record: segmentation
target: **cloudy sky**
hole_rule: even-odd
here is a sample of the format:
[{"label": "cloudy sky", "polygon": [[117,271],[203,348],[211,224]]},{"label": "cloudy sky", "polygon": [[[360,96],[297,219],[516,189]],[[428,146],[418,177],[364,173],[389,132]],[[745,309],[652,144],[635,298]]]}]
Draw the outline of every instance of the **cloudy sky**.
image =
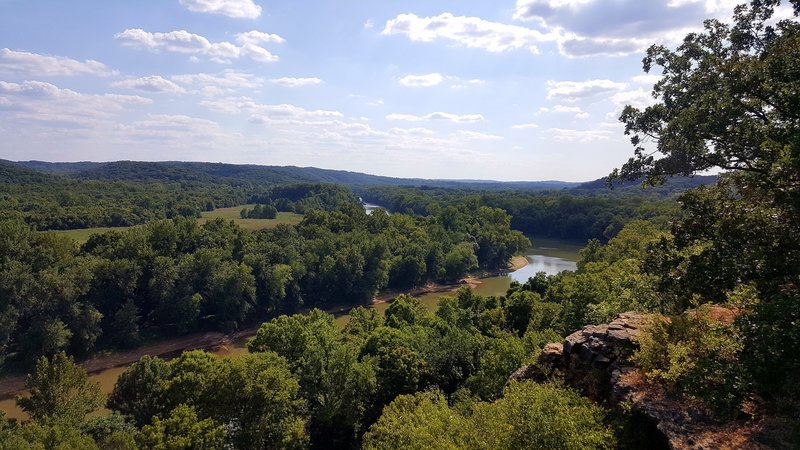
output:
[{"label": "cloudy sky", "polygon": [[729,17],[735,0],[590,0],[400,1],[145,0],[128,1],[0,0],[0,158],[15,160],[79,161],[84,160],[185,160],[324,167],[404,177],[579,181],[599,178],[633,154],[616,118],[624,104],[646,105],[657,74],[645,75],[640,68],[643,51],[652,43],[674,44],[709,17]]}]

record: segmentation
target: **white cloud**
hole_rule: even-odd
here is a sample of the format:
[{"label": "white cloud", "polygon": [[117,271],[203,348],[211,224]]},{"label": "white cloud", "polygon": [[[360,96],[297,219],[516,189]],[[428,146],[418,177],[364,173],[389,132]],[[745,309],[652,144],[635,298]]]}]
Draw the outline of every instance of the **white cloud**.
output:
[{"label": "white cloud", "polygon": [[431,74],[419,75],[407,75],[399,79],[398,82],[402,85],[412,87],[430,87],[438,85],[444,81],[445,77],[438,73],[429,73]]},{"label": "white cloud", "polygon": [[612,133],[606,130],[580,130],[556,128],[549,128],[547,131],[553,140],[557,142],[576,142],[583,143],[604,140],[608,140]]},{"label": "white cloud", "polygon": [[187,92],[182,87],[171,81],[163,78],[157,75],[143,77],[113,82],[112,87],[131,89],[145,92],[164,93],[175,93],[179,94]]},{"label": "white cloud", "polygon": [[264,84],[265,80],[252,74],[239,72],[230,69],[217,74],[210,74],[204,73],[175,75],[170,78],[179,84],[195,89],[191,92],[207,96],[218,96],[232,93],[239,89],[256,89]]},{"label": "white cloud", "polygon": [[551,80],[547,81],[547,99],[561,98],[572,101],[582,98],[592,96],[598,94],[621,90],[625,88],[625,84],[602,79],[579,81],[555,81]]},{"label": "white cloud", "polygon": [[655,43],[675,44],[688,32],[700,29],[704,19],[711,17],[728,18],[738,0],[680,0],[658,1],[624,0],[607,1],[591,0],[517,0],[514,16],[516,20],[534,22],[545,30],[559,35],[559,52],[568,57],[623,56],[641,52],[650,45]]},{"label": "white cloud", "polygon": [[465,130],[458,130],[448,136],[452,139],[464,140],[468,141],[472,140],[477,141],[495,141],[502,140],[505,138],[502,136],[496,135],[473,131]]},{"label": "white cloud", "polygon": [[214,121],[182,115],[150,114],[147,119],[135,121],[129,124],[121,124],[117,133],[121,137],[135,141],[153,141],[172,142],[181,145],[195,145],[198,141],[205,140],[214,141],[225,135],[221,130],[219,124]]},{"label": "white cloud", "polygon": [[460,115],[443,112],[434,112],[423,116],[419,116],[411,114],[404,114],[394,113],[386,116],[386,120],[401,121],[408,121],[413,122],[435,120],[442,120],[460,123],[468,123],[481,121],[485,120],[484,116],[480,114],[470,114]]},{"label": "white cloud", "polygon": [[632,105],[641,108],[649,106],[655,103],[656,99],[652,95],[650,91],[647,91],[642,88],[638,88],[634,90],[624,91],[618,92],[608,98],[609,100],[617,106]]},{"label": "white cloud", "polygon": [[457,78],[458,82],[451,85],[451,88],[456,89],[462,89],[472,87],[481,86],[486,84],[486,80],[477,79],[461,80]]},{"label": "white cloud", "polygon": [[248,114],[250,121],[255,123],[276,122],[292,122],[312,120],[342,118],[343,114],[338,111],[326,110],[309,110],[292,104],[260,104],[247,97],[214,100],[207,100],[200,102],[201,106],[213,111],[229,114]]},{"label": "white cloud", "polygon": [[504,52],[509,50],[526,49],[534,53],[538,53],[537,43],[556,40],[556,34],[543,33],[529,28],[489,21],[476,17],[456,16],[448,12],[432,17],[420,17],[414,14],[401,14],[392,19],[387,21],[382,33],[384,35],[406,35],[411,41],[426,42],[431,42],[439,39],[470,48],[482,49],[491,52]]},{"label": "white cloud", "polygon": [[8,101],[6,106],[1,110],[12,114],[2,120],[11,120],[27,124],[34,123],[42,124],[47,123],[57,127],[77,127],[92,128],[125,110],[133,107],[152,104],[152,99],[138,96],[111,94],[84,94],[72,90],[60,88],[50,83],[38,81],[25,81],[21,83],[15,83],[0,81],[0,92]]},{"label": "white cloud", "polygon": [[527,123],[525,124],[520,124],[514,125],[510,128],[515,129],[534,129],[539,128],[539,125],[535,123]]},{"label": "white cloud", "polygon": [[268,80],[272,83],[285,87],[299,87],[322,84],[323,82],[320,78],[314,77],[303,78],[287,77],[280,78]]},{"label": "white cloud", "polygon": [[282,38],[276,35],[253,31],[237,34],[237,40],[241,45],[237,45],[230,42],[222,42],[212,43],[205,37],[182,30],[167,32],[148,32],[141,29],[128,29],[115,35],[115,39],[121,41],[123,45],[137,49],[143,49],[155,52],[164,51],[192,55],[206,55],[210,61],[221,63],[228,63],[232,60],[244,57],[260,62],[273,62],[278,61],[278,57],[257,44],[263,42],[282,42]]},{"label": "white cloud", "polygon": [[254,19],[261,16],[262,8],[251,0],[179,0],[179,3],[191,11],[204,13],[219,14],[234,18]]},{"label": "white cloud", "polygon": [[583,119],[588,118],[590,115],[579,107],[575,106],[567,106],[558,104],[560,105],[555,105],[552,109],[544,108],[540,109],[541,112],[546,112],[563,113],[574,114],[575,118]]},{"label": "white cloud", "polygon": [[657,100],[652,96],[651,92],[639,87],[638,89],[618,92],[609,97],[609,101],[614,105],[614,109],[606,115],[606,119],[614,120],[618,119],[622,110],[626,105],[630,105],[640,109],[655,104]]},{"label": "white cloud", "polygon": [[649,39],[642,39],[626,38],[622,39],[606,38],[597,38],[571,37],[559,40],[559,50],[562,55],[575,58],[605,56],[612,57],[626,56],[644,50],[654,42]]},{"label": "white cloud", "polygon": [[653,85],[662,79],[662,75],[650,74],[643,74],[632,77],[632,82],[636,83],[648,85]]},{"label": "white cloud", "polygon": [[244,44],[278,43],[278,44],[286,42],[281,36],[274,34],[267,33],[255,30],[253,30],[246,32],[237,34],[236,39],[239,43]]},{"label": "white cloud", "polygon": [[0,72],[16,74],[32,77],[48,77],[84,75],[109,76],[117,73],[111,70],[103,63],[93,60],[80,61],[60,56],[53,56],[21,51],[15,51],[3,47],[0,51]]}]

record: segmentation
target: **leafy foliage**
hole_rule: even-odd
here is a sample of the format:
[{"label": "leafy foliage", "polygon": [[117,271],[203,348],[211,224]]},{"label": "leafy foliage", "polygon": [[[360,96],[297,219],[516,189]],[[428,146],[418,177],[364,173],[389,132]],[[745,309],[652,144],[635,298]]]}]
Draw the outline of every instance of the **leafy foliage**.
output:
[{"label": "leafy foliage", "polygon": [[614,447],[613,433],[603,425],[603,410],[571,391],[551,386],[545,386],[527,383],[512,383],[506,390],[502,398],[493,403],[474,402],[465,413],[449,406],[446,398],[439,392],[424,392],[399,397],[388,406],[376,424],[371,427],[364,440],[364,449],[416,449],[431,448],[454,449],[466,448],[481,449],[533,449],[548,448],[579,449],[590,448],[601,449]]},{"label": "leafy foliage", "polygon": [[37,362],[35,370],[26,380],[26,386],[31,395],[17,399],[17,404],[35,420],[42,423],[58,422],[67,425],[75,425],[81,422],[87,414],[97,409],[101,402],[102,398],[98,384],[90,381],[85,371],[74,363],[71,359],[62,352],[56,354],[50,359],[42,356]]}]

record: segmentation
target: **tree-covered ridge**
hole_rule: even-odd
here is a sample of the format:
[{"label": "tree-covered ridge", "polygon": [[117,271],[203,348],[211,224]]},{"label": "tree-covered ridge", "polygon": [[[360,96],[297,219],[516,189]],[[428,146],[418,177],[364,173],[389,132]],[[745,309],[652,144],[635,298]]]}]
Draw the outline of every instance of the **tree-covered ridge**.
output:
[{"label": "tree-covered ridge", "polygon": [[90,179],[68,177],[29,170],[10,163],[0,162],[0,212],[5,219],[19,219],[39,230],[132,226],[157,220],[179,217],[196,217],[203,211],[257,202],[274,204],[280,211],[299,212],[314,208],[333,210],[346,203],[357,204],[358,200],[347,187],[328,184],[306,184],[275,186],[267,183],[231,182],[210,177],[185,177],[180,173],[174,177],[158,167],[157,176],[150,177],[138,167],[130,172],[142,174],[141,179],[121,177]]},{"label": "tree-covered ridge", "polygon": [[351,186],[376,185],[457,187],[483,189],[560,189],[575,186],[580,183],[555,181],[507,182],[472,180],[436,180],[412,178],[396,178],[339,170],[322,169],[313,167],[271,166],[194,162],[155,162],[121,161],[103,163],[93,162],[67,163],[53,163],[38,161],[22,161],[11,164],[47,173],[86,179],[101,179],[151,181],[177,180],[188,181],[208,181],[212,179],[216,182],[270,184],[318,183],[330,183]]},{"label": "tree-covered ridge", "polygon": [[451,206],[473,208],[483,205],[501,209],[511,216],[511,227],[528,235],[585,241],[592,238],[606,241],[616,235],[625,224],[634,219],[648,220],[662,227],[677,217],[680,205],[672,198],[661,199],[658,195],[651,198],[641,195],[599,196],[585,196],[546,192],[538,193],[519,191],[495,192],[483,192],[453,189],[389,187],[371,187],[359,189],[360,195],[367,201],[385,206],[391,211],[419,214],[438,214]]},{"label": "tree-covered ridge", "polygon": [[19,221],[0,221],[0,346],[3,357],[11,354],[29,359],[63,349],[81,356],[99,347],[135,345],[142,337],[160,336],[200,329],[235,330],[251,318],[309,307],[329,308],[334,306],[367,304],[383,287],[410,288],[430,281],[458,279],[477,267],[492,269],[504,267],[512,256],[530,245],[525,237],[509,228],[510,218],[500,210],[482,207],[475,211],[453,209],[445,216],[417,217],[378,211],[368,216],[358,204],[345,203],[336,211],[309,209],[298,227],[285,225],[253,233],[220,218],[199,226],[192,217],[158,221],[130,229],[94,235],[79,249],[70,239],[51,233],[38,233]]}]

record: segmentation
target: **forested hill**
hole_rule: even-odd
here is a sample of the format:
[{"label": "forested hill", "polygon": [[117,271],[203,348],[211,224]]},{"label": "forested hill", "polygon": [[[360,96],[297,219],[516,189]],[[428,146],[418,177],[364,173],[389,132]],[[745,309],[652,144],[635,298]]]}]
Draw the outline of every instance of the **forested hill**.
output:
[{"label": "forested hill", "polygon": [[676,177],[669,180],[665,185],[645,191],[641,189],[640,183],[630,182],[609,189],[604,178],[583,183],[550,180],[542,181],[519,181],[505,182],[489,180],[454,180],[388,177],[349,171],[323,169],[312,167],[248,165],[198,162],[147,162],[127,161],[105,162],[70,162],[66,163],[35,161],[13,162],[13,164],[28,169],[74,178],[89,180],[223,182],[230,184],[252,183],[265,184],[316,183],[327,183],[360,186],[368,185],[445,187],[482,190],[559,190],[578,195],[607,194],[655,194],[664,196],[696,187],[702,184],[713,184],[717,176]]},{"label": "forested hill", "polygon": [[328,183],[350,185],[430,186],[439,187],[469,187],[485,189],[511,188],[528,189],[557,189],[574,187],[580,183],[557,181],[508,182],[476,180],[435,180],[416,178],[396,178],[339,170],[323,169],[312,167],[248,165],[198,162],[143,162],[131,161],[56,163],[37,161],[13,162],[23,168],[74,178],[96,180],[161,181],[223,181],[234,184],[244,182],[265,184],[314,183]]}]

